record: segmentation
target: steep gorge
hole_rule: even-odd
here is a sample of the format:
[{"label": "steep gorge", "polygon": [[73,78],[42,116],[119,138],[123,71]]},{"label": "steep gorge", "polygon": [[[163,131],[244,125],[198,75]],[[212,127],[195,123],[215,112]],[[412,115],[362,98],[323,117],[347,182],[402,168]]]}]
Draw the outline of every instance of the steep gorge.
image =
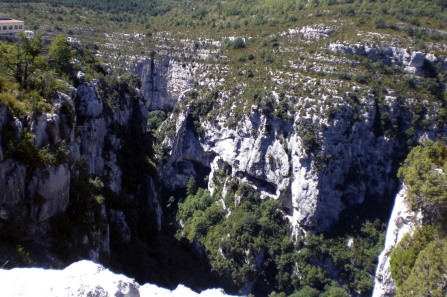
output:
[{"label": "steep gorge", "polygon": [[[304,26],[294,26],[271,36],[230,37],[223,39],[174,40],[167,31],[154,34],[157,53],[148,57],[128,57],[136,63],[127,69],[138,75],[125,74],[118,78],[104,71],[95,79],[77,78],[76,83],[52,102],[53,111],[19,116],[2,104],[0,108],[1,149],[0,154],[0,223],[5,253],[0,262],[27,265],[62,265],[80,258],[91,258],[137,278],[141,282],[151,281],[174,288],[180,281],[198,289],[217,284],[239,293],[266,295],[273,287],[289,294],[302,287],[316,287],[321,292],[336,283],[345,294],[364,297],[370,294],[372,283],[371,266],[363,267],[361,261],[349,260],[346,266],[365,278],[358,280],[340,267],[343,263],[332,243],[340,239],[337,249],[353,252],[364,247],[348,232],[359,233],[364,224],[377,219],[386,222],[396,195],[395,207],[389,223],[385,250],[379,259],[374,296],[392,296],[396,290],[386,261],[391,250],[403,235],[397,231],[410,229],[412,214],[405,207],[396,172],[414,144],[445,137],[445,73],[447,64],[440,45],[434,43],[422,50],[406,43],[405,37],[361,31],[361,42],[344,40],[347,23],[318,21]],[[242,251],[231,251],[219,243],[230,240],[230,232],[215,242],[219,255],[230,263],[238,261],[248,267],[236,285],[230,285],[213,271],[211,252],[198,237],[184,237],[185,220],[178,220],[178,209],[196,192],[189,192],[191,179],[200,188],[206,188],[219,207],[217,219],[226,218],[248,199],[260,204],[271,199],[280,202],[273,212],[290,222],[289,239],[274,247],[294,255],[270,260],[267,250],[257,250],[248,244]],[[156,131],[148,132],[146,125],[148,112],[158,110],[169,116]],[[265,228],[250,213],[239,220],[255,230]],[[303,257],[312,271],[307,272],[295,263]],[[288,272],[277,276],[276,260]],[[375,250],[370,249],[368,261],[375,264]],[[314,255],[308,251],[319,244],[323,247]],[[233,194],[234,209],[224,199]],[[202,209],[193,209],[199,222]],[[260,283],[265,284],[264,291],[255,291]],[[210,226],[193,225],[202,231]]]},{"label": "steep gorge", "polygon": [[[326,95],[327,91],[319,89],[309,97],[296,97],[277,93],[275,86],[268,95],[276,109],[283,100],[287,101],[288,116],[280,118],[277,113],[265,111],[264,102],[252,104],[243,115],[227,109],[225,103],[235,96],[221,87],[206,112],[196,111],[210,103],[206,99],[212,89],[219,84],[219,80],[209,80],[208,75],[213,72],[202,64],[184,62],[182,68],[178,67],[176,77],[186,77],[192,67],[200,74],[186,84],[180,82],[181,89],[177,107],[161,128],[162,161],[159,171],[163,185],[171,193],[183,193],[191,176],[213,193],[215,185],[215,177],[220,169],[229,172],[231,177],[249,184],[265,199],[275,199],[279,201],[284,215],[288,218],[293,228],[292,237],[301,238],[308,232],[321,232],[338,229],[352,219],[353,211],[372,219],[379,217],[385,222],[400,183],[397,177],[397,170],[408,153],[409,144],[429,139],[435,140],[445,134],[445,128],[438,120],[437,114],[443,105],[436,102],[424,101],[424,127],[419,125],[418,102],[412,98],[404,98],[390,88],[384,92],[347,82],[339,96]],[[446,64],[443,59],[419,52],[410,54],[399,48],[369,48],[365,46],[337,46],[329,44],[330,51],[338,55],[364,54],[375,63],[385,63],[391,67],[403,67],[403,72],[416,77],[426,75],[428,65],[435,65],[443,72]],[[374,291],[375,296],[387,296],[396,290],[391,282],[385,256],[380,257],[377,273],[378,288]],[[336,83],[323,79],[319,83],[333,89]],[[388,256],[391,244],[387,240],[385,249]],[[153,80],[143,81],[143,86],[152,84]],[[316,108],[314,104],[320,100],[325,102]],[[237,122],[229,124],[232,118],[238,118]],[[192,88],[197,87],[198,99]],[[296,114],[290,110],[300,110]]]}]

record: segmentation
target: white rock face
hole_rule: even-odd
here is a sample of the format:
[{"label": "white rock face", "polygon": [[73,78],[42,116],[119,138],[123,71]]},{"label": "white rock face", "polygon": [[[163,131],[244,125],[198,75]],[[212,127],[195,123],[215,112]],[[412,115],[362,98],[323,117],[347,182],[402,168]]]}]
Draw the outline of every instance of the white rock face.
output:
[{"label": "white rock face", "polygon": [[447,66],[447,63],[444,59],[436,57],[434,55],[402,48],[394,47],[383,47],[371,46],[360,44],[356,44],[348,45],[340,43],[331,43],[327,46],[331,51],[338,54],[365,55],[373,61],[382,60],[385,62],[400,66],[404,66],[404,70],[413,74],[422,74],[424,71],[425,62],[440,63],[441,72],[445,70]]},{"label": "white rock face", "polygon": [[[381,197],[391,192],[394,183],[388,179],[392,164],[393,144],[383,138],[376,138],[372,127],[375,115],[373,102],[366,102],[367,107],[362,115],[365,120],[350,122],[353,111],[346,109],[330,123],[323,117],[316,117],[311,121],[297,114],[293,122],[317,126],[321,124],[327,125],[327,129],[318,134],[323,152],[331,157],[323,171],[318,171],[315,166],[316,158],[306,152],[300,133],[300,126],[266,117],[255,111],[245,116],[235,128],[228,127],[226,115],[219,117],[211,122],[201,122],[206,134],[197,140],[186,125],[187,120],[184,114],[178,116],[176,122],[177,132],[175,138],[170,140],[171,154],[169,159],[160,170],[161,177],[165,184],[173,189],[177,187],[185,187],[190,176],[198,176],[199,168],[203,171],[210,170],[208,189],[212,189],[212,177],[215,171],[226,165],[231,168],[231,174],[245,181],[251,182],[261,194],[262,198],[270,197],[280,201],[294,227],[300,227],[312,231],[324,231],[337,220],[340,212],[348,205],[362,203],[367,195]],[[284,138],[282,130],[289,136]]]},{"label": "white rock face", "polygon": [[395,295],[397,289],[395,281],[391,276],[390,257],[391,252],[405,235],[413,232],[416,226],[415,223],[422,221],[421,220],[420,214],[414,212],[409,209],[405,201],[406,195],[406,189],[404,188],[399,191],[396,197],[394,206],[388,225],[384,249],[379,256],[377,268],[376,270],[375,281],[372,297],[390,297]]},{"label": "white rock face", "polygon": [[333,28],[326,27],[326,26],[321,24],[319,25],[309,26],[305,26],[299,29],[288,29],[287,33],[290,36],[296,35],[300,34],[306,39],[318,40],[327,38],[334,32]]},{"label": "white rock face", "polygon": [[64,296],[71,297],[150,297],[154,296],[167,297],[194,297],[198,296],[205,297],[219,297],[229,296],[219,289],[206,290],[199,294],[184,286],[180,285],[172,291],[149,284],[141,286],[134,280],[123,275],[113,273],[101,265],[88,261],[84,260],[72,264],[63,270],[56,270],[37,268],[17,268],[9,270],[0,269],[1,291],[2,296],[15,297],[60,297]]},{"label": "white rock face", "polygon": [[104,170],[104,162],[103,155],[104,145],[104,141],[107,131],[106,123],[105,119],[101,117],[102,118],[92,119],[85,121],[82,127],[81,136],[81,153],[86,159],[86,170],[88,174],[92,174],[101,175]]},{"label": "white rock face", "polygon": [[194,82],[194,64],[188,63],[188,64],[165,59],[155,61],[149,60],[145,60],[138,64],[134,70],[134,72],[140,76],[142,84],[142,91],[145,97],[148,101],[148,107],[152,110],[158,109],[169,110],[173,108],[179,97],[182,93],[191,88]]},{"label": "white rock face", "polygon": [[97,86],[95,81],[89,83],[85,83],[79,86],[77,90],[77,95],[79,102],[77,110],[81,115],[88,117],[98,117],[102,113],[103,109],[103,103],[101,99],[97,95],[96,90]]}]

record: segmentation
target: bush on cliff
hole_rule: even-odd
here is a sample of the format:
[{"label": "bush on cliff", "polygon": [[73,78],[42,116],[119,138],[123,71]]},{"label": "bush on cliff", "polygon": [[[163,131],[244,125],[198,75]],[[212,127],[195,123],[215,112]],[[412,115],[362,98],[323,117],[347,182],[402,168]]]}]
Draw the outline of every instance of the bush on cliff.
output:
[{"label": "bush on cliff", "polygon": [[445,258],[447,240],[446,233],[447,187],[446,189],[447,179],[445,173],[447,169],[447,148],[444,143],[427,141],[422,145],[415,147],[408,156],[404,164],[399,171],[399,176],[408,187],[407,201],[411,209],[415,211],[421,211],[423,215],[423,224],[416,229],[412,235],[407,234],[400,242],[392,252],[390,262],[392,275],[398,287],[397,296],[443,296],[447,293],[445,281],[447,275],[446,264],[441,260]]},{"label": "bush on cliff", "polygon": [[415,147],[408,156],[404,164],[399,170],[398,176],[403,180],[404,184],[408,185],[408,201],[411,209],[416,211],[421,209],[426,220],[438,221],[444,213],[447,208],[447,176],[447,146],[439,141],[435,143],[428,141],[422,145]]}]

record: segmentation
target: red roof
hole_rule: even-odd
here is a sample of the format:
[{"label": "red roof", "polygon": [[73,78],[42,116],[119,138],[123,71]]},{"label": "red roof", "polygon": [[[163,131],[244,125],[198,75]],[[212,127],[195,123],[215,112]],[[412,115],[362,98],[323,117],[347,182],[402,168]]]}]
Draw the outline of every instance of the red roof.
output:
[{"label": "red roof", "polygon": [[23,21],[12,19],[8,19],[10,20],[0,20],[0,23],[16,23],[18,22],[23,23]]}]

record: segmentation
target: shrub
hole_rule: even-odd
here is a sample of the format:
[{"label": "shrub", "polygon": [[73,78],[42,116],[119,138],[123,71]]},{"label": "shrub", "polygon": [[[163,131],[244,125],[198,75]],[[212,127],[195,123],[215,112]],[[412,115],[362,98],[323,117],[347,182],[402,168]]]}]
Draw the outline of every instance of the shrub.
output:
[{"label": "shrub", "polygon": [[375,28],[380,29],[386,29],[388,26],[386,22],[383,18],[379,17],[378,17],[374,20]]},{"label": "shrub", "polygon": [[240,62],[245,62],[246,60],[245,56],[241,55],[239,56],[238,56],[237,60]]},{"label": "shrub", "polygon": [[75,122],[75,111],[73,106],[72,103],[65,100],[64,100],[61,105],[61,113],[65,116],[67,124],[72,129]]},{"label": "shrub", "polygon": [[152,132],[156,132],[163,122],[167,117],[166,113],[164,111],[160,110],[155,110],[150,112],[149,111],[147,122],[147,130]]},{"label": "shrub", "polygon": [[245,41],[240,37],[238,37],[233,40],[226,40],[225,44],[226,46],[226,48],[234,49],[235,50],[245,48]]},{"label": "shrub", "polygon": [[[274,200],[261,201],[259,195],[255,194],[252,187],[247,184],[238,185],[236,180],[228,181],[227,186],[227,194],[225,198],[225,202],[228,209],[224,211],[219,194],[226,174],[215,175],[215,183],[219,186],[212,197],[208,191],[199,188],[195,195],[189,195],[184,202],[180,204],[177,218],[183,222],[184,228],[181,236],[185,237],[191,241],[198,239],[206,249],[213,268],[222,279],[228,279],[233,286],[239,287],[248,282],[259,278],[261,286],[254,289],[254,293],[265,296],[274,288],[290,292],[292,281],[289,273],[292,269],[295,257],[293,249],[293,244],[288,237],[289,228],[287,223],[278,211],[279,203]],[[267,267],[257,266],[252,263],[258,254],[262,254]],[[233,199],[237,196],[238,200]]]},{"label": "shrub", "polygon": [[315,153],[316,151],[320,149],[320,145],[318,137],[318,132],[313,126],[309,125],[306,125],[302,131],[301,129],[301,139],[303,143],[303,146],[307,154]]},{"label": "shrub", "polygon": [[397,297],[410,296],[420,296],[441,297],[446,295],[447,291],[446,292],[447,282],[445,276],[447,273],[446,266],[447,268],[447,243],[446,239],[439,239],[432,242],[418,255],[412,271],[407,280],[397,291]]},{"label": "shrub", "polygon": [[65,142],[63,141],[57,145],[51,146],[48,145],[40,149],[33,143],[33,135],[25,129],[20,137],[9,136],[6,143],[5,151],[7,156],[12,158],[22,164],[38,167],[45,167],[50,165],[55,166],[64,163],[68,152],[65,145]]}]

